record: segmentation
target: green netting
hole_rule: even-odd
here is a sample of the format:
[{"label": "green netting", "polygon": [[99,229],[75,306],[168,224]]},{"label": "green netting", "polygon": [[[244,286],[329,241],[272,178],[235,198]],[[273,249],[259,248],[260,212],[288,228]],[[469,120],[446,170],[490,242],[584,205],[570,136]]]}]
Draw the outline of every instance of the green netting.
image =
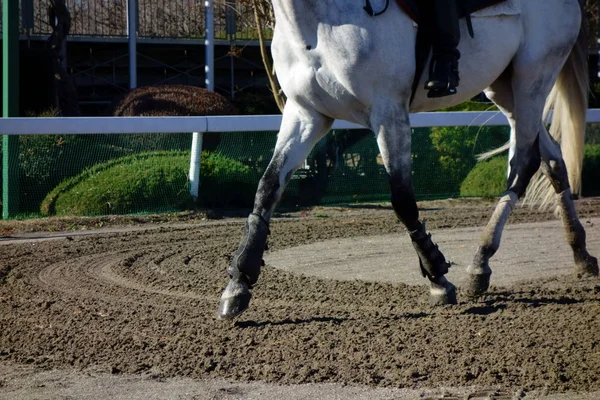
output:
[{"label": "green netting", "polygon": [[[190,199],[187,178],[192,134],[168,134],[124,135],[64,135],[20,136],[20,176],[19,195],[21,216],[31,216],[75,213],[85,215],[112,213],[138,213],[189,209],[198,206]],[[365,130],[337,130],[331,132],[318,143],[292,178],[286,190],[281,204],[286,207],[335,204],[371,201],[386,201],[390,198],[387,177],[373,134]],[[508,137],[508,127],[439,128],[413,129],[412,176],[417,199],[459,197],[461,184],[476,164],[475,155],[505,143]],[[267,166],[275,146],[276,132],[226,132],[218,134],[205,134],[201,182],[200,207],[251,207],[258,181]],[[600,143],[599,125],[589,125],[589,143]],[[95,204],[87,210],[80,205]],[[68,202],[77,203],[77,208]]]},{"label": "green netting", "polygon": [[[388,178],[373,134],[367,130],[336,130],[331,132],[316,145],[307,158],[303,166],[296,172],[286,190],[281,203],[286,206],[301,206],[389,200]],[[476,155],[501,145],[508,139],[509,132],[507,127],[497,127],[447,128],[431,128],[413,129],[412,177],[417,199],[433,199],[459,196],[461,182],[476,163]],[[276,138],[273,132],[254,132],[241,135],[233,133],[223,134],[217,151],[255,168],[259,177],[266,167],[274,148]]]}]

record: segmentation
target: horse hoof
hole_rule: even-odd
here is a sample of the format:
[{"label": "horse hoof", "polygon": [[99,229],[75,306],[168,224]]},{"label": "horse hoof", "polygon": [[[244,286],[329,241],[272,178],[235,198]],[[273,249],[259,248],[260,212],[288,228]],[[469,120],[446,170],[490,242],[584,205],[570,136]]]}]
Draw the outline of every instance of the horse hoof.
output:
[{"label": "horse hoof", "polygon": [[468,276],[464,286],[464,291],[467,296],[472,297],[476,297],[483,294],[489,289],[491,272],[490,273],[478,274],[468,274]]},{"label": "horse hoof", "polygon": [[222,320],[227,320],[234,319],[246,310],[249,306],[251,295],[247,282],[236,280],[230,280],[221,297],[220,301],[218,318]]},{"label": "horse hoof", "polygon": [[430,290],[430,303],[433,305],[442,305],[457,304],[456,292],[456,288],[453,284],[446,280],[443,284],[436,284],[432,282]]},{"label": "horse hoof", "polygon": [[599,268],[598,263],[598,259],[588,254],[585,258],[579,262],[576,262],[576,273],[578,278],[595,277],[599,275]]}]

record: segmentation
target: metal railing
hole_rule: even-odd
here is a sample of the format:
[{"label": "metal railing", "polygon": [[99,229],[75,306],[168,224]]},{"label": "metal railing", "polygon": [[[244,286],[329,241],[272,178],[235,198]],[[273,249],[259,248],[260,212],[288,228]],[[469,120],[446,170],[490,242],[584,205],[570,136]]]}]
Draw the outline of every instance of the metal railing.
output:
[{"label": "metal railing", "polygon": [[[281,123],[282,115],[257,115],[253,116],[203,116],[181,117],[88,117],[66,118],[0,118],[0,135],[81,134],[116,134],[153,133],[157,132],[168,133],[194,132],[199,138],[194,142],[189,171],[190,192],[193,197],[197,197],[199,184],[201,179],[199,166],[202,148],[202,133],[219,132],[277,131]],[[495,111],[486,112],[429,112],[410,115],[411,127],[505,125],[509,123],[502,113]],[[7,136],[4,158],[4,166],[11,166],[12,175],[7,173],[8,179],[3,180],[2,187],[4,196],[3,209],[3,217],[8,218],[18,210],[18,201],[10,197],[12,193],[18,193],[18,177],[15,173],[18,169],[18,146],[13,146],[13,151],[7,139],[15,139]],[[344,121],[337,120],[332,129],[364,129],[364,127]],[[600,109],[589,109],[586,118],[588,123],[600,123]]]},{"label": "metal railing", "polygon": [[[35,118],[0,118],[0,135],[80,134],[100,134],[169,133],[194,132],[208,133],[215,132],[277,131],[279,131],[282,115],[239,115],[234,116],[140,117],[67,117]],[[425,112],[410,114],[410,123],[412,128],[426,127],[477,126],[503,126],[508,125],[508,120],[500,111],[466,111],[464,112]],[[341,120],[335,120],[332,129],[364,129],[366,127]],[[586,123],[600,123],[600,109],[588,109],[586,117]]]},{"label": "metal railing", "polygon": [[[138,0],[138,39],[205,39],[205,17],[204,0]],[[72,23],[70,37],[121,38],[127,37],[127,0],[65,0],[71,15]],[[257,36],[252,9],[233,0],[221,0],[214,3],[215,29],[215,39],[224,40],[235,39],[257,39]],[[48,0],[21,0],[21,31],[22,35],[47,36],[51,31]]]}]

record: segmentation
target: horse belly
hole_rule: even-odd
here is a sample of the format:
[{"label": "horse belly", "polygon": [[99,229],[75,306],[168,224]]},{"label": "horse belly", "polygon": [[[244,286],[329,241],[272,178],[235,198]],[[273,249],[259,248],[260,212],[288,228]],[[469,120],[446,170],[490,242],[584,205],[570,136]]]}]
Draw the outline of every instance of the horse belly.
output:
[{"label": "horse belly", "polygon": [[423,89],[428,76],[428,70],[426,69],[420,82],[410,112],[430,111],[459,104],[470,99],[492,84],[506,69],[519,49],[522,37],[521,16],[499,16],[486,18],[472,18],[475,35],[475,39],[469,36],[464,20],[460,20],[461,30],[461,42],[459,46],[461,57],[459,64],[460,84],[456,95],[432,99],[427,97],[427,91]]}]

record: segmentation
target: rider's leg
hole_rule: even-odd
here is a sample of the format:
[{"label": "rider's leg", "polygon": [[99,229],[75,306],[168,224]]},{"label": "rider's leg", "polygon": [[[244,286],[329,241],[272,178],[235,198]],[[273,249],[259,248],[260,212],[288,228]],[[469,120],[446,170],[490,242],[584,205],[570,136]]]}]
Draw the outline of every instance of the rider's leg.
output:
[{"label": "rider's leg", "polygon": [[430,65],[430,77],[426,84],[426,89],[429,89],[428,97],[438,97],[455,94],[459,83],[458,66],[458,61],[460,57],[460,53],[457,48],[460,40],[460,36],[459,17],[457,7],[456,0],[433,0],[434,6],[435,32],[433,38],[433,54],[432,61]]}]

